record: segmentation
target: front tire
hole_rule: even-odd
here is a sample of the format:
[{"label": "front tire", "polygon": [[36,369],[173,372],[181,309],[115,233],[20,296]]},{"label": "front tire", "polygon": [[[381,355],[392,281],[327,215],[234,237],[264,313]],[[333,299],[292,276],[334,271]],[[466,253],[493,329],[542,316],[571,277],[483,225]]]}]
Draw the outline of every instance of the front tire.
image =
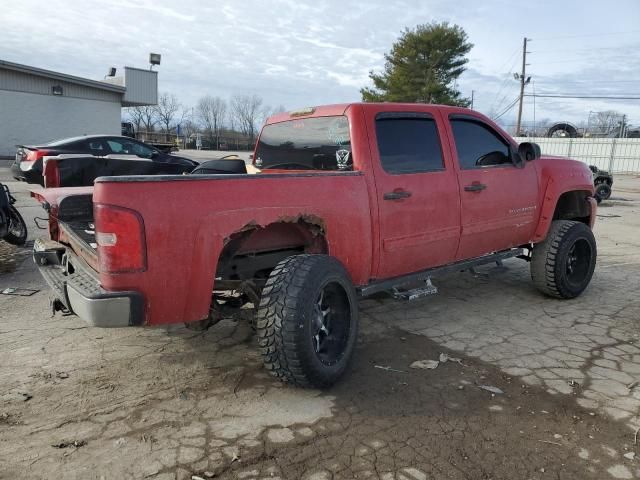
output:
[{"label": "front tire", "polygon": [[335,383],[345,372],[353,354],[358,330],[358,308],[355,290],[345,269],[339,261],[327,255],[296,255],[284,259],[272,271],[262,291],[262,295],[256,318],[258,342],[265,367],[276,377],[286,382],[304,387],[327,387]]},{"label": "front tire", "polygon": [[547,236],[544,241],[534,246],[531,262],[531,274],[534,285],[544,294],[557,298],[569,299],[579,296],[589,284],[595,268],[597,252],[595,239],[591,230],[588,226],[581,222],[565,220],[553,221]]}]

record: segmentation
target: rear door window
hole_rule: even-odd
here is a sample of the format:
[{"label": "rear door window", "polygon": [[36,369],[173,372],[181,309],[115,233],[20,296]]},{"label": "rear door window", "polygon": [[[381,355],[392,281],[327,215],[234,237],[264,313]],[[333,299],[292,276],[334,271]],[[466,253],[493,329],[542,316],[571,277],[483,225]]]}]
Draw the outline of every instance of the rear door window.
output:
[{"label": "rear door window", "polygon": [[267,125],[262,130],[256,149],[256,166],[263,169],[284,169],[348,171],[353,169],[353,160],[348,120],[346,116],[328,116],[296,119],[288,121]]},{"label": "rear door window", "polygon": [[380,114],[376,119],[376,133],[378,149],[382,166],[387,173],[396,174],[405,174],[438,171],[444,169],[442,153],[440,141],[435,120],[427,114],[392,114]]}]

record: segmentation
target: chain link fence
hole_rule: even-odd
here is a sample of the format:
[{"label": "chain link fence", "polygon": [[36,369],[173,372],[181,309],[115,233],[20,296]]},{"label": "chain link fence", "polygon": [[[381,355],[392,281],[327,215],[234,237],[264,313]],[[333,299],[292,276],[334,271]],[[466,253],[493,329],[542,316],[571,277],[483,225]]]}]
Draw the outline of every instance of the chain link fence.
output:
[{"label": "chain link fence", "polygon": [[584,162],[589,165],[594,165],[601,169],[610,171],[611,173],[626,174],[640,173],[640,138],[560,138],[538,137],[515,137],[516,142],[534,142],[539,144],[543,154],[567,157]]}]

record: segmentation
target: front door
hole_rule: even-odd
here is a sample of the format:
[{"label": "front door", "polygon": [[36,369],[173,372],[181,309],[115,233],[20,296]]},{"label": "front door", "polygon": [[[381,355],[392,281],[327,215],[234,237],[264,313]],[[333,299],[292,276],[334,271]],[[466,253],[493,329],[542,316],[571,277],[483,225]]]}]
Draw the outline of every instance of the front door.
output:
[{"label": "front door", "polygon": [[[454,259],[458,244],[460,228],[460,204],[456,174],[448,149],[441,146],[441,138],[445,138],[438,112],[422,107],[419,111],[377,112],[371,107],[366,116],[373,157],[372,161],[375,177],[379,224],[379,264],[374,271],[377,278],[389,278],[449,263]],[[409,107],[399,106],[399,110]]]},{"label": "front door", "polygon": [[462,260],[529,243],[532,238],[538,213],[538,178],[535,168],[530,162],[526,162],[523,168],[516,166],[513,160],[514,145],[507,141],[503,135],[481,119],[466,115],[455,115],[449,118],[452,136],[451,149],[456,152],[461,201],[461,209],[462,229],[460,243],[456,258]]}]

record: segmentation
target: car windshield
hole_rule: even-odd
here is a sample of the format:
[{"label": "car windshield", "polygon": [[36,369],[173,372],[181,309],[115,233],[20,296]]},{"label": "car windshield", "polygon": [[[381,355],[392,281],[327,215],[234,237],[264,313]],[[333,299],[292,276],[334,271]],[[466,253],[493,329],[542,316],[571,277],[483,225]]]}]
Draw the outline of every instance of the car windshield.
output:
[{"label": "car windshield", "polygon": [[290,169],[344,171],[353,169],[353,162],[348,120],[346,116],[330,116],[298,119],[267,125],[263,129],[256,148],[255,161],[256,166],[263,169]]}]

